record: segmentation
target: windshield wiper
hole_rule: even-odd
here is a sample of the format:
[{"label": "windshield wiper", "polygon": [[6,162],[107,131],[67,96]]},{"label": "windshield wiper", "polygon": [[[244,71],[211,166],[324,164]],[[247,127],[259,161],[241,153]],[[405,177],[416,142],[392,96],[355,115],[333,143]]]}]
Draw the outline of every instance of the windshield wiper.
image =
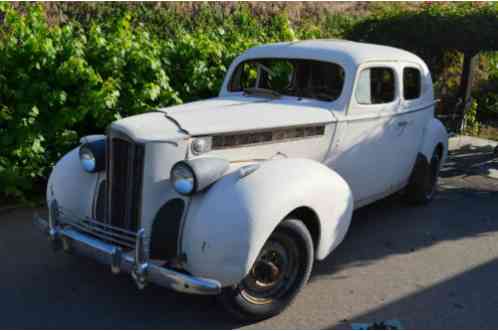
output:
[{"label": "windshield wiper", "polygon": [[246,88],[242,91],[246,94],[249,95],[262,95],[269,96],[273,98],[280,98],[281,96],[282,95],[278,92],[270,89],[253,87],[254,88]]}]

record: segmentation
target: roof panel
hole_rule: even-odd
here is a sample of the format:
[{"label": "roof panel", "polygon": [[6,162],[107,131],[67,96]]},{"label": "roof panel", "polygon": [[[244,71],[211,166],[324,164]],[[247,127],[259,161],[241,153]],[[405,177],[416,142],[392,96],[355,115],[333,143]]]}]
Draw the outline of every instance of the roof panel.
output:
[{"label": "roof panel", "polygon": [[351,62],[357,65],[369,61],[381,60],[394,61],[402,60],[423,63],[421,59],[414,54],[404,50],[387,46],[342,40],[336,40],[332,39],[326,40],[310,40],[269,44],[255,47],[250,49],[245,53],[246,57],[288,57],[311,58],[326,60],[333,60],[344,63]]}]

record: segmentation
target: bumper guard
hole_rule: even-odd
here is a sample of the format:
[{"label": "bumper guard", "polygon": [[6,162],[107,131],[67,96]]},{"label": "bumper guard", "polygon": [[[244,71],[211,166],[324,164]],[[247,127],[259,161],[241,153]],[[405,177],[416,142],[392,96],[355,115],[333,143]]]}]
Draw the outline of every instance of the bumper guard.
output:
[{"label": "bumper guard", "polygon": [[57,251],[62,249],[66,252],[89,256],[104,264],[109,265],[113,273],[117,274],[123,271],[130,273],[139,289],[143,289],[148,282],[180,292],[192,294],[207,295],[215,295],[221,293],[221,284],[215,280],[189,276],[189,275],[166,268],[149,261],[145,253],[144,240],[144,229],[138,231],[134,252],[124,252],[120,246],[110,244],[76,230],[70,226],[61,226],[58,221],[57,206],[51,206],[50,211],[49,222],[35,214],[33,221],[35,226],[48,236],[53,248]]}]

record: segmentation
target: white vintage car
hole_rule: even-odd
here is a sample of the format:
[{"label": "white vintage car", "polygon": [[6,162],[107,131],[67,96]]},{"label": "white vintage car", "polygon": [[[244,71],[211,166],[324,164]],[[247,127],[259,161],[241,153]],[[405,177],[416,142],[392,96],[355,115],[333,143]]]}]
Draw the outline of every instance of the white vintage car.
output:
[{"label": "white vintage car", "polygon": [[84,137],[80,146],[67,154],[57,163],[49,179],[47,191],[48,222],[36,215],[35,223],[47,232],[54,247],[61,247],[68,252],[88,255],[110,266],[113,273],[129,272],[140,289],[150,282],[178,291],[195,294],[216,295],[227,309],[241,318],[256,320],[277,314],[291,302],[308,281],[314,260],[323,260],[340,244],[348,230],[353,210],[401,190],[413,202],[426,203],[433,198],[439,169],[447,154],[448,137],[444,126],[435,118],[432,79],[426,64],[416,55],[396,48],[337,40],[318,40],[272,44],[251,48],[236,59],[230,67],[218,97],[163,109],[119,120],[110,125],[106,134]]}]

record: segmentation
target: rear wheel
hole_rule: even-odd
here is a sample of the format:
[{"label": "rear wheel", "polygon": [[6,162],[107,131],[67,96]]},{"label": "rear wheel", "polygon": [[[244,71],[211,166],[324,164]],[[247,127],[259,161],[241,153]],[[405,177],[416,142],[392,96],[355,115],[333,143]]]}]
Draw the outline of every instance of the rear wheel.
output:
[{"label": "rear wheel", "polygon": [[429,164],[426,160],[418,160],[416,166],[408,184],[406,194],[408,201],[417,204],[426,204],[432,201],[433,198],[437,191],[437,182],[441,165],[441,159],[439,150],[437,148],[433,153]]},{"label": "rear wheel", "polygon": [[278,314],[290,304],[309,279],[314,258],[312,238],[307,228],[300,220],[288,219],[281,223],[268,239],[247,276],[238,284],[232,287],[225,288],[219,298],[226,309],[240,319],[253,321],[267,318]]}]

